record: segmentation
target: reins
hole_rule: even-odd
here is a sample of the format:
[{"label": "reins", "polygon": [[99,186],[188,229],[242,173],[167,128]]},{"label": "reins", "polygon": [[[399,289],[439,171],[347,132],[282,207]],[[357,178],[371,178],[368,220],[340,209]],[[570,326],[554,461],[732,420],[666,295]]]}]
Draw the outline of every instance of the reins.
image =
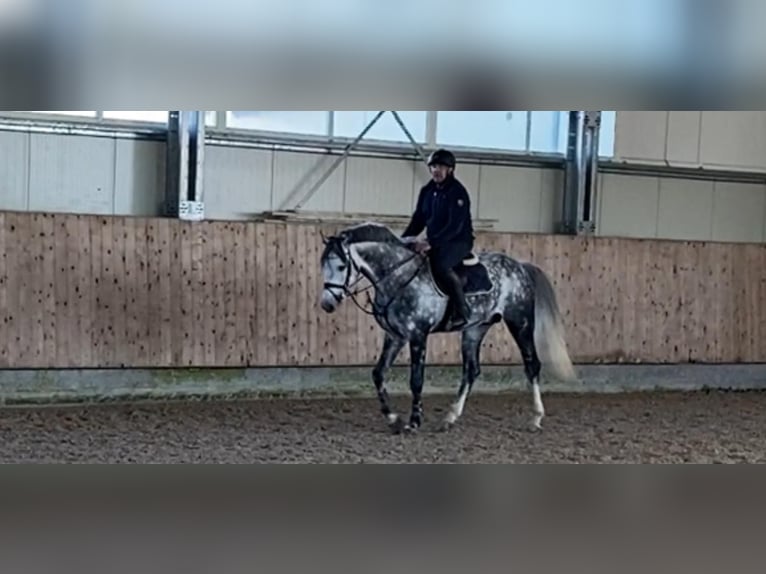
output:
[{"label": "reins", "polygon": [[[345,284],[324,283],[324,288],[328,290],[339,303],[341,298],[333,292],[331,288],[341,289],[363,313],[376,317],[381,317],[388,325],[387,313],[392,303],[398,298],[398,293],[409,285],[417,277],[424,265],[426,258],[420,254],[416,253],[404,260],[399,262],[385,273],[382,279],[377,281],[363,272],[349,254],[342,252],[343,258],[347,260],[348,265]],[[371,305],[373,311],[369,311],[357,301],[357,296],[373,288],[378,288],[401,268],[418,257],[421,257],[421,262],[408,280],[397,289],[397,293],[389,298],[385,305],[381,306],[377,305],[368,294],[368,301]],[[361,279],[352,285],[348,285],[352,268],[372,283],[363,289],[355,291],[350,291]]]}]

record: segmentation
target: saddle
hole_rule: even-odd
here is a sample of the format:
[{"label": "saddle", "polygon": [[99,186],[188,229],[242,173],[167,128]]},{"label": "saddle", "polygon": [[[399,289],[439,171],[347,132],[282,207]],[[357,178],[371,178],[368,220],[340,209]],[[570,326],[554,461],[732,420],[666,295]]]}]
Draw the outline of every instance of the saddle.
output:
[{"label": "saddle", "polygon": [[462,282],[465,295],[484,293],[491,290],[492,284],[488,271],[477,255],[472,252],[463,259],[462,263],[455,268],[456,273]]},{"label": "saddle", "polygon": [[472,267],[478,265],[480,265],[480,261],[478,257],[472,252],[468,256],[462,260],[462,267]]},{"label": "saddle", "polygon": [[[488,272],[484,264],[482,264],[478,256],[472,251],[467,255],[457,267],[454,269],[461,281],[465,295],[473,295],[487,292],[491,290],[493,285]],[[434,278],[434,282],[438,289],[444,293],[444,289]]]}]

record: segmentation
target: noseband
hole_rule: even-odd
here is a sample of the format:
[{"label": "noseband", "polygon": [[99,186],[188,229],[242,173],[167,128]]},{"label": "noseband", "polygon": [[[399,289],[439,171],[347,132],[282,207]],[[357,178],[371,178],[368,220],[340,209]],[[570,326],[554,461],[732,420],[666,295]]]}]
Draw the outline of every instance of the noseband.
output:
[{"label": "noseband", "polygon": [[350,290],[359,280],[353,285],[349,285],[352,269],[359,274],[361,274],[358,266],[350,255],[341,245],[338,239],[332,238],[327,241],[330,246],[330,250],[336,253],[346,265],[346,277],[342,284],[327,282],[324,283],[324,290],[329,291],[339,304],[343,298],[336,293],[334,289],[340,289],[347,295],[354,297]]}]

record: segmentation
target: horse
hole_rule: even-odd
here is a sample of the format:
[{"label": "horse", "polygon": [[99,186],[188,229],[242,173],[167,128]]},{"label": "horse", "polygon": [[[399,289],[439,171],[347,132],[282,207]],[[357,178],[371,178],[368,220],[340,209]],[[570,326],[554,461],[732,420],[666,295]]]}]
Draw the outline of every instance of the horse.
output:
[{"label": "horse", "polygon": [[[552,285],[545,273],[533,263],[519,261],[501,252],[471,253],[457,269],[471,310],[469,321],[459,328],[453,327],[454,310],[443,290],[434,279],[427,256],[413,249],[412,240],[400,238],[384,225],[370,221],[348,227],[329,237],[322,236],[324,247],[320,261],[324,281],[320,301],[321,309],[327,313],[334,313],[344,300],[350,298],[364,311],[372,316],[385,334],[379,358],[371,373],[382,412],[394,434],[417,431],[423,423],[424,414],[422,397],[427,341],[431,334],[461,332],[462,377],[457,395],[440,429],[449,431],[463,414],[466,402],[481,371],[480,348],[489,330],[501,321],[505,323],[521,353],[527,382],[533,398],[533,414],[530,431],[541,431],[545,410],[540,391],[541,356],[556,377],[564,381],[573,381],[577,378],[567,350],[558,302]],[[391,410],[385,383],[385,375],[406,343],[410,347],[410,384],[412,407],[408,424]],[[369,281],[375,297],[369,297],[372,311],[368,311],[356,301],[355,287],[365,279]]]}]

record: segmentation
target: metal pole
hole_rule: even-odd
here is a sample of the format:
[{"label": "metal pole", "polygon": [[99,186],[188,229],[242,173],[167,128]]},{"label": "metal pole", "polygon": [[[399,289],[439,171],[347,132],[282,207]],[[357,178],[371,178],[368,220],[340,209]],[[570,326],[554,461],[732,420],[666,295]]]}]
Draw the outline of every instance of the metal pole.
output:
[{"label": "metal pole", "polygon": [[565,181],[562,210],[562,218],[559,232],[566,234],[576,234],[577,226],[579,207],[581,175],[581,165],[580,156],[581,116],[578,111],[570,111],[569,116],[566,160]]},{"label": "metal pole", "polygon": [[[343,161],[347,158],[354,146],[356,146],[385,113],[385,111],[380,111],[355,140],[348,144],[344,150],[343,154],[337,158],[330,168],[304,195],[295,205],[295,209],[300,209],[316,192],[332,174]],[[279,209],[284,209],[298,190],[305,179],[304,178],[290,193],[282,203]]]},{"label": "metal pole", "polygon": [[569,115],[569,131],[567,153],[563,213],[561,231],[567,234],[593,234],[596,230],[596,210],[598,190],[598,154],[601,111],[572,111]]},{"label": "metal pole", "polygon": [[391,111],[395,119],[408,138],[410,142],[418,153],[425,164],[427,164],[428,160],[420,145],[416,141],[408,129],[399,115],[397,111]]},{"label": "metal pole", "polygon": [[167,216],[188,220],[199,220],[204,218],[204,211],[202,177],[202,168],[204,160],[204,112],[170,111],[168,120],[166,174],[165,212]]},{"label": "metal pole", "polygon": [[585,111],[584,115],[583,126],[585,137],[584,147],[583,182],[583,194],[582,207],[579,215],[580,219],[578,227],[578,233],[593,234],[596,230],[595,220],[598,189],[598,172],[599,140],[601,120],[601,111]]}]

